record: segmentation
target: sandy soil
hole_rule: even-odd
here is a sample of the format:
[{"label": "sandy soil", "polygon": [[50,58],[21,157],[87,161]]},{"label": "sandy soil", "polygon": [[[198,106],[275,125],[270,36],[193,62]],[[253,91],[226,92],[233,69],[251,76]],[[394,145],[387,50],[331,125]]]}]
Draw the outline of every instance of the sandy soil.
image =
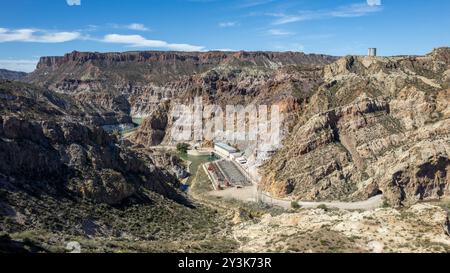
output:
[{"label": "sandy soil", "polygon": [[[291,207],[291,201],[289,200],[275,199],[266,194],[262,193],[257,194],[257,186],[253,184],[253,186],[240,189],[234,188],[230,188],[225,190],[217,191],[213,191],[208,194],[224,198],[232,198],[246,202],[257,202],[258,199],[263,202],[288,209],[292,208]],[[347,210],[370,210],[375,209],[381,207],[383,202],[381,194],[365,201],[357,202],[305,202],[299,201],[298,204],[303,208],[316,208],[322,205],[324,205],[330,208],[335,208]],[[259,197],[257,200],[257,196]]]}]

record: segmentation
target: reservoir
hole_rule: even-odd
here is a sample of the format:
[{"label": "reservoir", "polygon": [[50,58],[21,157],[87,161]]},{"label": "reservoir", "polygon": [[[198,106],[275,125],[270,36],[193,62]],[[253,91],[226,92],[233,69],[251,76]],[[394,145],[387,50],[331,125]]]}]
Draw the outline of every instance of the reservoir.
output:
[{"label": "reservoir", "polygon": [[101,127],[108,133],[111,134],[115,131],[118,131],[122,136],[126,134],[130,133],[136,130],[142,123],[144,119],[142,118],[132,118],[133,123],[129,123],[110,125],[105,125]]},{"label": "reservoir", "polygon": [[219,159],[216,155],[210,156],[194,156],[186,154],[178,153],[177,152],[177,156],[183,160],[187,162],[187,161],[191,163],[189,167],[189,173],[191,174],[188,180],[187,184],[190,184],[193,178],[196,176],[198,168],[203,164],[209,162],[215,161],[215,160]]}]

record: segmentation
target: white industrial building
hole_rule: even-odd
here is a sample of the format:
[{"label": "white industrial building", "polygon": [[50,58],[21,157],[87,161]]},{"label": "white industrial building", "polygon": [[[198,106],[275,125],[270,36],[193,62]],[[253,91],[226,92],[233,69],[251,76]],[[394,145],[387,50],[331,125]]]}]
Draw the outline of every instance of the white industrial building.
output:
[{"label": "white industrial building", "polygon": [[226,158],[230,158],[236,154],[238,152],[236,148],[232,147],[229,145],[222,143],[215,143],[214,145],[214,149],[217,154],[221,156]]},{"label": "white industrial building", "polygon": [[232,160],[237,160],[235,159],[239,158],[243,156],[243,153],[241,152],[237,152],[230,154],[229,158]]}]

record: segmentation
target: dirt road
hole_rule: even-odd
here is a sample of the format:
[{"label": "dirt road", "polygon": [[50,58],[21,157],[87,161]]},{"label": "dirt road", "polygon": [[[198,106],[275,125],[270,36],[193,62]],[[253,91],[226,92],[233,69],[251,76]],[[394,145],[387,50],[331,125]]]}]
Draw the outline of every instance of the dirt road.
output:
[{"label": "dirt road", "polygon": [[[256,185],[240,189],[232,188],[220,191],[214,191],[209,193],[210,195],[215,196],[219,196],[225,198],[232,198],[243,201],[248,202],[255,202],[260,201],[272,205],[282,207],[286,209],[291,209],[291,200],[286,200],[278,199],[270,197],[268,194],[262,193],[257,194]],[[307,202],[299,201],[298,204],[303,208],[316,208],[322,205],[324,205],[329,208],[335,208],[347,210],[370,210],[378,208],[382,206],[383,202],[382,195],[379,195],[364,201],[354,202]]]}]

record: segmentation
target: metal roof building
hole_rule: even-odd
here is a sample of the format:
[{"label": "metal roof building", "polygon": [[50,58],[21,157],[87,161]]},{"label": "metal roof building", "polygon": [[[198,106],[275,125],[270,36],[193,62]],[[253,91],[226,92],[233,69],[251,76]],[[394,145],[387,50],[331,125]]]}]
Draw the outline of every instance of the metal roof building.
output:
[{"label": "metal roof building", "polygon": [[228,145],[224,143],[215,143],[214,146],[214,150],[220,155],[225,157],[229,157],[233,154],[237,152],[237,149]]}]

